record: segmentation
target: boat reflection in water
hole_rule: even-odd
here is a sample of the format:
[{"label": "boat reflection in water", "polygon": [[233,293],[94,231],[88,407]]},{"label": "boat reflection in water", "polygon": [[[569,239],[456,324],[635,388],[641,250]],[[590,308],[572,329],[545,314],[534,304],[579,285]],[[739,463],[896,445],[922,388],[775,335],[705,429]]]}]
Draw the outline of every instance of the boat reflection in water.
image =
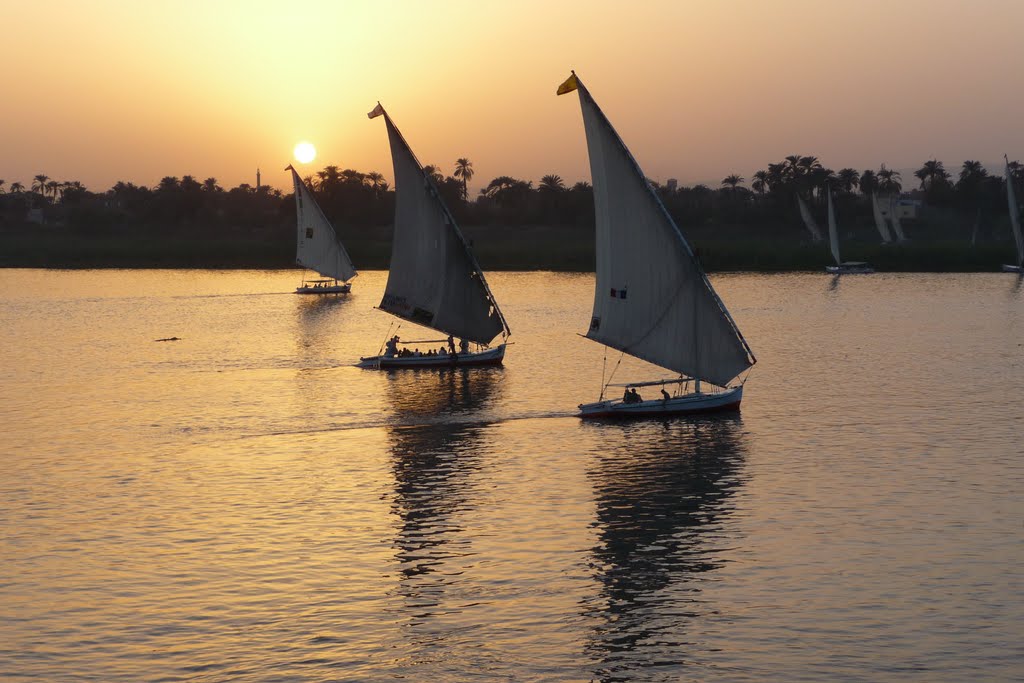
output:
[{"label": "boat reflection in water", "polygon": [[595,457],[588,475],[595,489],[597,546],[591,551],[594,576],[601,586],[582,614],[593,626],[587,648],[596,681],[633,680],[682,680],[686,662],[694,662],[705,649],[696,630],[715,609],[702,599],[702,589],[714,571],[722,567],[737,541],[728,528],[735,505],[733,495],[745,483],[744,464],[746,447],[740,415],[723,415],[712,418],[599,426],[610,441],[622,443]]},{"label": "boat reflection in water", "polygon": [[502,368],[389,372],[386,393],[394,410],[393,423],[388,429],[394,485],[391,510],[397,520],[394,546],[398,580],[389,601],[404,630],[408,661],[403,656],[395,664],[400,668],[407,664],[412,677],[416,664],[435,657],[444,657],[449,645],[455,648],[459,626],[444,617],[457,605],[473,601],[463,593],[473,590],[464,577],[476,560],[471,545],[474,533],[466,533],[472,511],[485,503],[484,478],[477,476],[484,465],[480,454],[489,451],[489,424],[480,419],[501,392]]}]

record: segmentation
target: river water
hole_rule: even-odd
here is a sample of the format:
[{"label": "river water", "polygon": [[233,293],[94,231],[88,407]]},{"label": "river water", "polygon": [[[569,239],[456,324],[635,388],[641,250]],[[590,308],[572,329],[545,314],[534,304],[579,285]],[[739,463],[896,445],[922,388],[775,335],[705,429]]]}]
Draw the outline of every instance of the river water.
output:
[{"label": "river water", "polygon": [[[379,372],[351,366],[396,331],[391,317],[377,310],[386,274],[362,273],[349,296],[330,300],[292,295],[298,272],[2,270],[0,274],[0,679],[7,681],[321,681],[336,680],[753,681],[1024,680],[1024,406],[1024,293],[1017,278],[1004,274],[855,276],[722,274],[711,278],[758,357],[739,416],[610,424],[582,423],[573,410],[600,391],[605,350],[580,336],[589,322],[592,275],[496,272],[488,278],[514,333],[502,370]],[[616,380],[658,378],[658,371],[626,358],[616,370]],[[398,334],[431,338],[406,324]]]}]

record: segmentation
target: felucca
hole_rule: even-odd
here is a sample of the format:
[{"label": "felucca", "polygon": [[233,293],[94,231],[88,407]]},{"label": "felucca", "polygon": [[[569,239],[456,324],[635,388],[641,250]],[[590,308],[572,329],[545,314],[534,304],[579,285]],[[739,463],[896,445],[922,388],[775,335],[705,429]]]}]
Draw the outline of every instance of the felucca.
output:
[{"label": "felucca", "polygon": [[[386,340],[379,355],[361,358],[359,367],[379,369],[498,365],[502,363],[510,330],[465,239],[434,184],[383,107],[379,103],[368,118],[385,117],[394,167],[396,204],[390,269],[385,291],[379,308],[401,319],[444,334],[448,338],[403,340],[396,334]],[[493,348],[489,345],[499,333],[503,342]]]},{"label": "felucca", "polygon": [[330,222],[323,213],[312,194],[290,164],[286,169],[292,172],[297,214],[297,240],[296,263],[321,275],[323,279],[309,279],[304,276],[301,285],[294,290],[300,294],[334,294],[350,292],[351,286],[350,280],[357,274],[349,256]]},{"label": "felucca", "polygon": [[[579,405],[581,418],[659,416],[739,408],[747,370],[757,361],[688,244],[624,143],[574,72],[556,91],[560,95],[576,90],[579,94],[590,160],[596,215],[596,281],[593,310],[587,338],[679,374],[669,379],[621,384],[606,384],[598,401]],[[636,389],[660,385],[663,396],[656,400],[643,400]],[[603,397],[609,386],[626,389],[621,399]],[[743,381],[734,383],[742,373]]]},{"label": "felucca", "polygon": [[859,274],[874,273],[873,269],[868,263],[851,261],[845,262],[841,261],[837,224],[833,204],[832,191],[827,187],[827,203],[829,238],[831,252],[836,265],[826,266],[826,271],[835,274]]},{"label": "felucca", "polygon": [[1001,269],[1005,272],[1024,273],[1024,240],[1022,236],[1020,221],[1020,209],[1016,199],[1012,172],[1007,158],[1004,154],[1007,191],[1007,198],[1012,230],[1015,241],[1017,256],[1017,264],[1004,264]]}]

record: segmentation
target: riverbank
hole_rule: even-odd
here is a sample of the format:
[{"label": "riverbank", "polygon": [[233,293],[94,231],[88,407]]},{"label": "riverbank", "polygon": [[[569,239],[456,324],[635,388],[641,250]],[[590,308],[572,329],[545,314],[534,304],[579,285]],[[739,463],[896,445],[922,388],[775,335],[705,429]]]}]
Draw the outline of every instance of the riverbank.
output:
[{"label": "riverbank", "polygon": [[[77,234],[57,229],[40,228],[0,233],[0,267],[77,269],[120,268],[294,269],[294,238],[290,229],[272,234],[168,235],[153,231],[112,232],[90,235]],[[590,272],[594,268],[593,228],[575,228],[470,226],[463,230],[484,270]],[[880,272],[989,272],[1015,260],[1012,242],[986,242],[972,246],[963,240],[913,241],[897,245],[885,245],[864,241],[851,241],[843,245],[843,259],[868,261]],[[802,242],[799,235],[780,235],[770,239],[749,236],[724,238],[717,233],[695,235],[690,239],[706,271],[741,271],[762,272],[819,271],[832,262],[827,244]],[[387,269],[390,256],[390,228],[385,226],[342,236],[358,269]]]}]

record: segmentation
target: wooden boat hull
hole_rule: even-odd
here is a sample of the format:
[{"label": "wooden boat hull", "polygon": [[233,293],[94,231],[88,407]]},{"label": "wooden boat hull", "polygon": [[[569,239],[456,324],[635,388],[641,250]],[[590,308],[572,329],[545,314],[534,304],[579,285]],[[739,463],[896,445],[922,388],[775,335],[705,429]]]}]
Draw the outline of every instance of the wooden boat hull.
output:
[{"label": "wooden boat hull", "polygon": [[1002,272],[1019,273],[1024,273],[1024,269],[1020,266],[1003,264],[1002,267]]},{"label": "wooden boat hull", "polygon": [[831,274],[871,274],[875,272],[871,266],[865,263],[845,263],[837,266],[835,265],[826,266],[825,271]]},{"label": "wooden boat hull", "polygon": [[608,400],[587,404],[579,404],[579,417],[586,419],[599,418],[636,418],[659,417],[735,410],[739,410],[742,397],[743,387],[739,386],[717,393],[688,394],[668,399],[648,400],[633,404],[624,403],[619,399]]},{"label": "wooden boat hull", "polygon": [[351,287],[351,282],[342,284],[316,288],[315,287],[301,286],[295,289],[295,294],[345,294],[350,293]]},{"label": "wooden boat hull", "polygon": [[361,358],[356,367],[385,370],[400,369],[416,369],[468,367],[498,366],[502,364],[506,345],[502,344],[496,347],[473,353],[463,353],[433,356],[397,356],[393,357],[377,356]]}]

